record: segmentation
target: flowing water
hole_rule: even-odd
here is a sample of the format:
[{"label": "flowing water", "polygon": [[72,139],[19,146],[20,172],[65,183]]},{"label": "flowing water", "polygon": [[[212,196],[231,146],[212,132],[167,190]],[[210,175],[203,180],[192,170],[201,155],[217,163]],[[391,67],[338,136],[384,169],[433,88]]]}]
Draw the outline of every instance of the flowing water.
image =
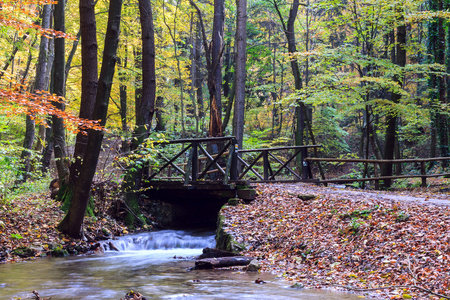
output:
[{"label": "flowing water", "polygon": [[[189,270],[194,264],[192,257],[201,254],[203,247],[214,247],[215,241],[211,232],[195,232],[164,230],[156,232],[125,236],[112,242],[119,251],[107,251],[103,254],[62,258],[46,258],[28,262],[0,265],[0,299],[26,299],[34,289],[43,297],[49,297],[53,300],[64,299],[105,299],[118,300],[131,290],[138,291],[148,299],[272,299],[358,299],[356,295],[319,290],[300,290],[288,288],[288,283],[269,274],[248,273],[225,270]],[[257,278],[264,280],[267,284],[254,284]]]}]

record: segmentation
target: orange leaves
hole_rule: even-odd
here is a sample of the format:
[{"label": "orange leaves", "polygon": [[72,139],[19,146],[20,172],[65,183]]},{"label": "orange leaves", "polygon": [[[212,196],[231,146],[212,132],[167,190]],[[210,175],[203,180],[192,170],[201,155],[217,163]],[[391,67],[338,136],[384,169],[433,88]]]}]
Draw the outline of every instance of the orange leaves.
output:
[{"label": "orange leaves", "polygon": [[50,38],[52,37],[74,39],[76,38],[73,36],[56,30],[43,28],[33,21],[31,20],[39,18],[39,13],[38,8],[42,5],[49,5],[58,3],[55,1],[27,0],[29,1],[12,1],[4,0],[2,3],[2,8],[0,11],[0,27],[9,27],[21,32],[27,32],[32,30],[39,34]]},{"label": "orange leaves", "polygon": [[64,102],[64,99],[43,91],[39,91],[32,93],[24,90],[24,86],[19,84],[12,84],[10,89],[0,89],[0,114],[12,115],[23,114],[25,113],[33,116],[37,123],[45,123],[45,115],[55,115],[65,120],[66,123],[74,124],[74,132],[78,132],[80,130],[94,129],[95,130],[103,130],[98,121],[82,119],[60,110],[54,107],[52,103],[55,102]]},{"label": "orange leaves", "polygon": [[[361,193],[352,195],[350,199],[342,199],[338,194],[328,193],[326,188],[320,189],[320,198],[306,204],[287,192],[294,186],[282,188],[264,185],[259,187],[258,197],[250,206],[238,206],[228,208],[222,212],[226,217],[225,224],[234,224],[226,229],[236,237],[238,242],[247,244],[249,250],[244,254],[263,258],[263,269],[277,272],[292,280],[297,280],[308,286],[325,285],[349,285],[360,288],[371,288],[383,286],[417,285],[445,294],[449,294],[448,288],[450,280],[450,233],[450,210],[426,205],[417,205],[372,198]],[[409,294],[415,299],[429,299],[427,293],[416,294],[417,290],[408,290],[390,289],[388,298],[408,299]],[[307,185],[297,184],[294,188],[308,193],[317,188]],[[407,214],[411,218],[400,218]]]}]

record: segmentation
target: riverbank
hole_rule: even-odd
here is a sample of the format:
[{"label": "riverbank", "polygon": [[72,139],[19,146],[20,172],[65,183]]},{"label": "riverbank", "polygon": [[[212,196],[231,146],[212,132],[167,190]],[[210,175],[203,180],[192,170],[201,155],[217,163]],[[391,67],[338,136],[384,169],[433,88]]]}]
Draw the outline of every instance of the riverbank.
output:
[{"label": "riverbank", "polygon": [[[355,291],[366,296],[374,296],[385,299],[450,299],[450,216],[449,207],[444,204],[440,206],[421,203],[417,204],[412,201],[399,201],[395,193],[389,193],[392,197],[377,197],[378,193],[368,194],[351,194],[305,184],[287,185],[258,185],[258,198],[249,205],[228,206],[222,210],[225,231],[233,235],[237,242],[245,244],[248,248],[241,254],[260,258],[263,271],[274,272],[299,286],[322,288],[341,288]],[[435,197],[445,201],[449,199],[448,194],[440,194]]]},{"label": "riverbank", "polygon": [[1,201],[0,206],[0,263],[15,262],[34,259],[47,256],[66,256],[72,254],[76,254],[102,251],[99,241],[127,233],[125,225],[117,221],[106,215],[100,218],[92,217],[85,218],[84,226],[86,234],[84,240],[77,240],[71,239],[57,231],[56,227],[63,218],[65,214],[60,208],[60,203],[50,199],[48,193],[42,194],[27,194],[9,201]]}]

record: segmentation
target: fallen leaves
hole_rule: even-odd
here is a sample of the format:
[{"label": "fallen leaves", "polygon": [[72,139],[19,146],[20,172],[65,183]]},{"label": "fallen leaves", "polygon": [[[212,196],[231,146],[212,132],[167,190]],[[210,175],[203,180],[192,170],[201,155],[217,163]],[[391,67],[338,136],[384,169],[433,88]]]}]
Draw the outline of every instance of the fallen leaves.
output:
[{"label": "fallen leaves", "polygon": [[[248,244],[248,249],[245,255],[261,258],[262,270],[276,272],[288,280],[298,282],[310,286],[349,286],[363,290],[380,287],[393,286],[389,289],[380,288],[377,294],[387,298],[398,299],[437,299],[450,294],[450,213],[447,207],[411,204],[379,199],[373,199],[356,195],[350,199],[345,199],[337,194],[328,194],[322,189],[317,199],[306,202],[300,200],[298,196],[280,186],[260,185],[258,189],[258,198],[249,206],[242,205],[223,208],[222,213],[226,218],[226,231],[233,234],[239,243]],[[407,286],[406,291],[394,286]],[[441,296],[430,295],[429,291]]]},{"label": "fallen leaves", "polygon": [[41,194],[18,199],[4,204],[4,208],[0,207],[0,263],[21,261],[27,259],[33,259],[45,256],[64,256],[70,254],[74,254],[98,251],[101,247],[97,240],[105,235],[105,232],[109,234],[120,235],[123,233],[125,226],[108,217],[100,219],[94,219],[86,218],[84,226],[86,233],[87,241],[73,240],[59,233],[56,228],[57,224],[61,221],[64,216],[64,212],[59,209],[60,203],[51,199],[46,195]]}]

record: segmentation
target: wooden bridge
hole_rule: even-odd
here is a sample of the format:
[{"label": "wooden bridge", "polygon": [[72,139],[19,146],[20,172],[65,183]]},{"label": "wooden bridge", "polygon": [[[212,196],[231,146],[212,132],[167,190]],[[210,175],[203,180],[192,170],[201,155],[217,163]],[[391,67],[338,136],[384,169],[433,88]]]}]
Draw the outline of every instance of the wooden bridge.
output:
[{"label": "wooden bridge", "polygon": [[[141,180],[141,189],[153,208],[152,214],[159,216],[159,223],[171,227],[183,226],[187,224],[196,225],[206,225],[215,222],[217,213],[220,208],[228,199],[238,197],[245,200],[253,200],[255,193],[248,184],[262,182],[287,182],[314,181],[309,163],[306,159],[308,155],[308,149],[319,147],[319,145],[297,146],[255,149],[239,149],[235,137],[220,137],[216,138],[184,139],[172,140],[155,144],[158,150],[157,155],[157,163],[146,167]],[[302,166],[301,171],[296,171],[298,163]]]},{"label": "wooden bridge", "polygon": [[[217,213],[222,205],[232,198],[239,198],[245,200],[252,200],[255,194],[250,185],[254,183],[287,182],[344,183],[373,181],[374,189],[378,189],[380,181],[403,178],[421,178],[423,187],[427,185],[426,178],[433,177],[450,176],[449,172],[433,173],[427,174],[426,163],[443,162],[450,160],[448,157],[417,159],[380,160],[362,159],[345,159],[308,157],[308,149],[316,150],[320,145],[293,146],[255,149],[238,149],[235,137],[222,137],[218,138],[184,139],[157,143],[157,163],[146,167],[141,180],[142,195],[148,199],[154,208],[152,213],[160,217],[160,224],[172,227],[189,225],[210,225],[215,222]],[[310,164],[321,162],[348,164],[355,163],[364,164],[364,175],[360,178],[342,178],[326,179],[320,164],[317,165],[321,173],[320,178],[313,178],[313,173]],[[419,173],[399,174],[392,176],[380,176],[380,166],[385,163],[406,164],[416,164],[420,166]],[[368,164],[373,164],[373,168],[368,168]]]}]

